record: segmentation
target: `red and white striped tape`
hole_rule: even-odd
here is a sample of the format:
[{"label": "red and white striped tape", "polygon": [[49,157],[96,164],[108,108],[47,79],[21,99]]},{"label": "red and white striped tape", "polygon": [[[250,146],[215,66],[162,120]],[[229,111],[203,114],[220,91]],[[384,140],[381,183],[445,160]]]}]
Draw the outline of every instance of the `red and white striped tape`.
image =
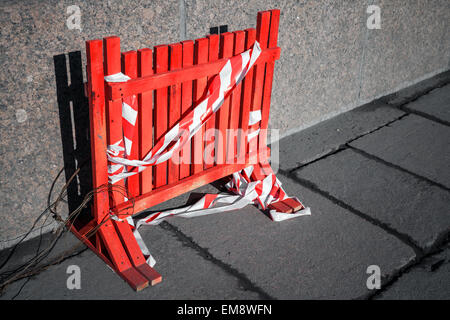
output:
[{"label": "red and white striped tape", "polygon": [[[221,106],[226,96],[232,91],[234,87],[240,83],[260,55],[261,51],[259,44],[256,41],[253,48],[229,59],[219,73],[213,80],[209,86],[206,97],[190,112],[175,125],[161,138],[144,158],[143,160],[136,160],[123,157],[122,153],[124,150],[122,139],[108,146],[108,159],[111,163],[109,169],[109,179],[111,183],[115,183],[123,179],[143,171],[148,167],[164,162],[171,158],[173,154],[179,151],[184,145]],[[130,118],[134,121],[124,120],[127,126],[127,130],[134,128],[134,124],[137,116],[136,108],[124,101],[122,109],[122,117],[127,119]],[[127,79],[121,73],[116,75],[105,77],[105,81],[114,81]],[[127,136],[124,128],[125,150],[128,155],[127,148],[133,144],[128,140],[132,133]],[[125,173],[124,166],[133,167]],[[133,122],[132,126],[128,125]]]},{"label": "red and white striped tape", "polygon": [[[122,105],[123,131],[123,139],[107,147],[108,158],[110,162],[108,170],[110,182],[113,183],[143,171],[148,167],[168,160],[188,142],[202,126],[221,106],[225,98],[243,79],[258,58],[261,52],[260,45],[256,41],[253,48],[239,55],[230,58],[208,87],[207,96],[190,112],[168,131],[164,137],[160,139],[149,153],[141,160],[128,159],[131,149],[134,133],[134,127],[137,117],[137,100],[135,96],[124,98]],[[240,209],[249,204],[254,204],[265,210],[270,204],[289,198],[269,166],[264,168],[266,174],[262,180],[257,180],[253,173],[254,167],[250,166],[238,172],[234,173],[226,186],[231,193],[207,194],[194,204],[187,207],[152,213],[145,217],[134,221],[131,216],[126,219],[132,227],[133,233],[149,265],[153,266],[155,262],[137,229],[143,225],[157,225],[169,217],[175,216],[189,218]],[[248,142],[251,147],[251,141],[257,137],[260,131],[261,110],[250,111]],[[269,210],[270,217],[274,221],[281,221],[311,214],[310,209],[303,206],[303,209],[295,213],[286,213]],[[105,77],[106,82],[125,82],[131,78],[121,73]],[[116,216],[112,215],[113,220],[121,220]],[[127,171],[127,166],[133,168]]]},{"label": "red and white striped tape", "polygon": [[[123,139],[121,139],[113,145],[108,147],[108,153],[116,157],[123,158],[130,156],[135,130],[135,126],[138,112],[137,97],[134,95],[126,97],[122,100],[122,123]],[[109,177],[125,173],[126,169],[123,164],[117,164],[109,163],[108,168]],[[109,76],[105,76],[105,81],[110,82],[125,82],[131,79],[131,78],[121,73],[117,73]]]}]

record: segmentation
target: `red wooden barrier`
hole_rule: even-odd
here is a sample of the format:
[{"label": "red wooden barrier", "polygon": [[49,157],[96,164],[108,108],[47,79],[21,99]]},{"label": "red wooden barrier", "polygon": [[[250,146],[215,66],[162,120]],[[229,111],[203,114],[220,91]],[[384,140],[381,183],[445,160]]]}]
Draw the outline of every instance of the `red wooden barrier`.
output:
[{"label": "red wooden barrier", "polygon": [[[122,98],[136,94],[138,98],[138,118],[130,158],[141,159],[149,152],[156,141],[160,138],[205,95],[208,82],[217,74],[229,58],[251,48],[255,40],[259,41],[262,51],[259,58],[242,83],[238,85],[226,99],[221,107],[192,138],[175,157],[179,162],[169,161],[157,165],[114,185],[126,189],[128,201],[124,200],[124,194],[116,191],[100,192],[94,194],[93,220],[83,225],[75,224],[72,231],[136,290],[161,281],[161,276],[147,264],[128,223],[108,219],[111,211],[121,218],[143,211],[157,204],[229,175],[259,161],[258,154],[268,154],[265,130],[261,130],[258,145],[253,149],[246,145],[250,110],[261,110],[262,117],[260,129],[267,129],[270,105],[271,88],[273,79],[274,62],[279,58],[280,50],[277,45],[279,10],[258,12],[256,28],[214,35],[192,41],[157,46],[152,50],[148,48],[120,53],[120,39],[115,37],[86,41],[87,63],[87,93],[89,98],[93,181],[94,190],[108,185],[107,156],[107,145],[115,143],[122,138]],[[106,83],[103,77],[119,72],[129,75],[130,81],[118,83]],[[90,229],[99,225],[99,231],[88,238],[84,237]],[[237,135],[229,133],[226,129],[242,129]],[[204,152],[209,156],[205,162]]]}]

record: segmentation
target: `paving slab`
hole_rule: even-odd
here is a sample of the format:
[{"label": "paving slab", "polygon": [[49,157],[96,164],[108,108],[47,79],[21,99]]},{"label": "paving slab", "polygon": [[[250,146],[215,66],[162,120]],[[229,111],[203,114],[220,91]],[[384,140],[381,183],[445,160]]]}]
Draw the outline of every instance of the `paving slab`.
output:
[{"label": "paving slab", "polygon": [[391,300],[395,299],[408,300],[450,300],[450,290],[449,286],[450,282],[450,247],[448,247],[444,252],[426,259],[424,263],[419,266],[414,268],[400,277],[395,283],[376,299]]},{"label": "paving slab", "polygon": [[[52,267],[31,279],[22,290],[16,299],[159,299],[257,299],[261,296],[255,292],[243,289],[239,279],[227,273],[220,267],[202,257],[193,249],[185,246],[178,240],[176,236],[158,226],[144,229],[142,234],[157,262],[155,268],[163,275],[163,282],[153,287],[149,287],[140,292],[135,292],[100,259],[89,250]],[[81,289],[67,290],[66,282],[69,275],[66,273],[68,265],[79,265],[81,272]],[[16,295],[25,280],[21,280],[8,287],[4,295],[0,299],[10,299]]]},{"label": "paving slab", "polygon": [[429,93],[406,105],[407,108],[436,118],[446,122],[450,123],[450,84],[440,88],[436,88]]},{"label": "paving slab", "polygon": [[307,216],[277,223],[272,221],[253,205],[240,210],[190,219],[173,218],[170,223],[200,246],[207,249],[211,255],[245,275],[254,283],[272,297],[282,299],[344,299],[355,298],[367,294],[366,281],[367,277],[366,270],[369,265],[378,264],[384,274],[389,274],[406,264],[415,257],[413,250],[385,231],[352,214],[319,195],[308,190],[286,177],[280,176],[284,186],[290,194],[298,196],[312,208],[312,216]]},{"label": "paving slab", "polygon": [[296,171],[295,176],[312,182],[320,189],[365,214],[387,225],[401,233],[408,235],[422,248],[429,248],[446,233],[450,231],[450,193],[424,180],[371,159],[352,150],[347,149],[330,156]]},{"label": "paving slab", "polygon": [[[405,114],[401,111],[393,108],[379,101],[375,101],[368,104],[337,116],[329,120],[320,123],[302,131],[284,138],[278,142],[278,146],[272,144],[272,162],[278,162],[281,169],[286,170],[290,170],[335,150],[348,141],[373,130]],[[276,148],[279,148],[279,160],[277,161]]]},{"label": "paving slab", "polygon": [[374,133],[363,137],[351,143],[351,145],[384,160],[441,184],[450,189],[450,127],[431,121],[415,115],[410,115],[388,126],[383,128]]},{"label": "paving slab", "polygon": [[418,98],[424,94],[436,88],[444,85],[450,82],[450,70],[441,73],[433,77],[424,80],[400,90],[383,98],[384,101],[393,106],[400,106]]}]

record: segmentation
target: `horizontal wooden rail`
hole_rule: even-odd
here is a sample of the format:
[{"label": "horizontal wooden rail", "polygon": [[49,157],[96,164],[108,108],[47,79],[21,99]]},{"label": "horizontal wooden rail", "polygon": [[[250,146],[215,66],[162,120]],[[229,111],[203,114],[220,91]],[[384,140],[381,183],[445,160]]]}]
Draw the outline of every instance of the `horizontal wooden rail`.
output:
[{"label": "horizontal wooden rail", "polygon": [[[133,79],[126,82],[116,83],[107,83],[106,88],[106,98],[109,100],[115,100],[132,95],[142,93],[148,91],[166,87],[184,82],[202,78],[218,74],[228,59],[228,58],[211,62],[195,65],[178,70],[170,71]],[[277,47],[275,48],[263,49],[255,65],[255,66],[264,63],[279,60],[281,48]]]}]

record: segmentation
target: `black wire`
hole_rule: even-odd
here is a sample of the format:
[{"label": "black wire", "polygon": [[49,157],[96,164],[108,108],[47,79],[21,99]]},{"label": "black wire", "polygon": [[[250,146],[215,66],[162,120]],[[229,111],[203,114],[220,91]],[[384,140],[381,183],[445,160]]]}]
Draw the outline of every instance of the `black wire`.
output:
[{"label": "black wire", "polygon": [[[0,295],[2,294],[6,286],[13,282],[23,278],[29,278],[37,274],[46,269],[50,266],[60,262],[70,254],[74,253],[76,248],[84,243],[82,242],[79,243],[70,250],[68,250],[45,265],[37,267],[48,256],[64,233],[70,230],[76,220],[86,207],[87,203],[91,201],[95,194],[101,192],[118,192],[122,195],[128,197],[127,191],[124,187],[112,186],[108,184],[100,186],[87,194],[79,206],[73,211],[69,213],[67,219],[63,220],[57,212],[57,205],[63,198],[66,195],[68,186],[74,179],[81,168],[81,166],[71,177],[62,189],[57,199],[46,208],[35,221],[32,227],[28,233],[33,229],[39,219],[48,211],[53,212],[55,219],[63,223],[57,230],[55,238],[47,248],[40,251],[41,238],[39,244],[38,249],[35,255],[25,263],[14,270],[5,272],[0,275]],[[111,219],[111,216],[106,215],[100,223],[99,223],[84,236],[89,238],[106,222]],[[132,204],[119,212],[115,213],[116,216],[129,215],[128,209],[134,210],[134,200],[130,199]],[[17,243],[4,263],[3,261],[2,268],[9,260],[18,244]],[[16,297],[27,283],[26,281],[22,286],[19,291],[14,297]],[[127,210],[127,213],[120,213]],[[59,178],[59,173],[55,179]],[[67,227],[70,222],[71,226]],[[53,186],[50,191],[52,193]],[[24,240],[22,238],[19,243]]]},{"label": "black wire", "polygon": [[[59,240],[66,230],[64,230],[57,235],[48,248],[44,249],[40,251],[43,235],[42,231],[46,221],[52,212],[54,218],[58,215],[56,211],[52,210],[52,207],[56,208],[56,206],[61,199],[66,195],[66,188],[74,179],[81,169],[87,162],[86,159],[75,172],[63,188],[55,202],[51,203],[51,197],[55,185],[65,168],[64,166],[58,173],[52,183],[47,200],[47,206],[44,210],[34,221],[32,226],[25,234],[13,247],[10,251],[7,257],[0,266],[0,270],[4,268],[10,260],[19,246],[25,239],[35,228],[36,225],[43,216],[47,213],[47,215],[41,225],[38,246],[35,255],[26,262],[13,270],[7,271],[0,274],[0,284],[6,279],[11,278],[11,276],[24,269],[38,265],[42,261],[51,253],[57,242]],[[78,217],[78,216],[81,211],[75,216]],[[41,253],[45,252],[45,254]]]}]

